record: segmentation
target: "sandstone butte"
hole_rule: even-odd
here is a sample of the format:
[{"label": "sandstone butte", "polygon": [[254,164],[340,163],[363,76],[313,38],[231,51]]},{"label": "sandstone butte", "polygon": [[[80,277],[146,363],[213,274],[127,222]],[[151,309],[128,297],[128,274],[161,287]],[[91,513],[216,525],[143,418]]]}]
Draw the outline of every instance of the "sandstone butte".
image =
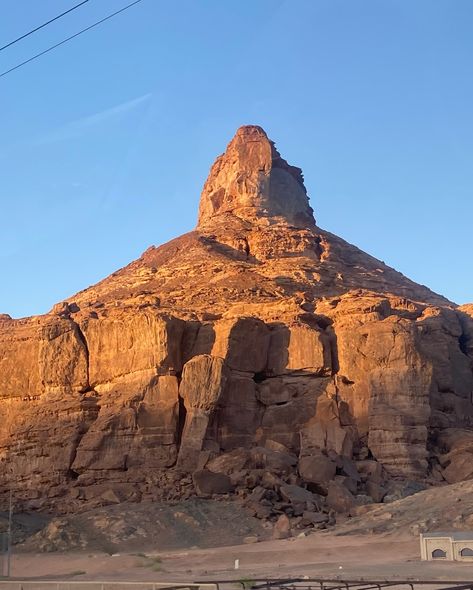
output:
[{"label": "sandstone butte", "polygon": [[16,320],[0,315],[0,498],[4,504],[12,487],[16,503],[25,508],[72,511],[110,501],[157,499],[171,480],[179,490],[179,479],[199,470],[218,472],[251,474],[241,457],[253,457],[253,470],[271,457],[272,464],[293,471],[292,481],[305,488],[311,481],[322,495],[336,482],[350,477],[353,497],[362,481],[376,501],[378,483],[398,480],[440,484],[473,477],[473,306],[460,307],[316,225],[300,169],[286,163],[260,126],[243,126],[236,133],[224,154],[216,158],[202,192],[196,229],[161,246],[151,247],[138,259],[97,284],[54,306],[48,314]]}]

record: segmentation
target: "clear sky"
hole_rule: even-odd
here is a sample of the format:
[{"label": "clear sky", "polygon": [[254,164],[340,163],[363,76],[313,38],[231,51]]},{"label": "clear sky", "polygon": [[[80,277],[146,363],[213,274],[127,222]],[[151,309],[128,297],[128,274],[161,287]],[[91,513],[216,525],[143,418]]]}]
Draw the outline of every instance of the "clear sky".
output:
[{"label": "clear sky", "polygon": [[[0,80],[1,277],[0,311],[16,317],[45,312],[56,302],[101,279],[140,255],[149,245],[161,243],[194,228],[200,191],[213,159],[223,151],[238,125],[261,124],[289,162],[302,167],[318,224],[348,240],[412,278],[459,303],[473,301],[473,2],[469,0],[144,0],[135,7]],[[20,43],[0,53],[2,71],[123,6],[131,0],[90,0],[87,4]],[[79,0],[3,0],[1,4],[0,45],[74,5]]]}]

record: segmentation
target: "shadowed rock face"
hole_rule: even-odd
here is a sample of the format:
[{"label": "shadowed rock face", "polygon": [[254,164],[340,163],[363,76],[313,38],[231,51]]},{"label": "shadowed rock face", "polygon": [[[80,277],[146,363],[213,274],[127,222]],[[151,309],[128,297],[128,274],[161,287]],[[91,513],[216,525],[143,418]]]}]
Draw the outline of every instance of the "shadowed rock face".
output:
[{"label": "shadowed rock face", "polygon": [[[371,464],[367,490],[380,485],[379,469],[392,476],[438,482],[460,480],[473,449],[473,312],[471,306],[459,307],[315,225],[300,170],[285,163],[261,127],[241,127],[223,155],[214,163],[202,193],[197,229],[162,246],[149,248],[138,260],[55,307],[46,315],[16,320],[0,314],[0,496],[13,486],[17,501],[30,508],[49,506],[68,511],[103,504],[110,497],[137,501],[161,498],[177,471],[197,471],[226,462],[218,456],[234,451],[239,462],[253,448],[256,464],[271,460],[276,469],[296,469],[294,457],[304,458],[298,474],[310,473],[310,484],[318,481],[317,469],[332,474],[348,461],[354,459],[362,470]],[[322,493],[332,488],[320,475]],[[281,448],[290,454],[289,462],[281,460]],[[353,478],[352,492],[361,480]]]}]

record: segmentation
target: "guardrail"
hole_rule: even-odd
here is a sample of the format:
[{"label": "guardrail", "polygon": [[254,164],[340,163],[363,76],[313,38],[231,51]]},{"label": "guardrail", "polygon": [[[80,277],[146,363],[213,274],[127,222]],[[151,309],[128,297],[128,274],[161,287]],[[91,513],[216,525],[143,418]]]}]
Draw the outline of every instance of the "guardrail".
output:
[{"label": "guardrail", "polygon": [[406,580],[398,579],[372,580],[368,579],[346,580],[339,578],[296,578],[292,579],[266,579],[214,580],[207,582],[215,585],[216,590],[222,590],[230,588],[242,590],[381,590],[385,589],[396,590],[473,590],[473,580],[452,581],[448,580],[418,580],[412,579]]},{"label": "guardrail", "polygon": [[45,580],[10,580],[0,580],[0,590],[217,590],[217,586],[212,583],[193,583],[171,582],[132,582],[110,581],[67,581]]},{"label": "guardrail", "polygon": [[230,590],[377,590],[473,590],[473,580],[450,581],[446,580],[405,580],[399,579],[372,580],[368,579],[348,580],[334,578],[328,579],[301,578],[295,579],[251,579],[241,578],[236,580],[217,580],[197,582],[132,582],[110,581],[69,581],[47,580],[0,580],[0,590]]}]

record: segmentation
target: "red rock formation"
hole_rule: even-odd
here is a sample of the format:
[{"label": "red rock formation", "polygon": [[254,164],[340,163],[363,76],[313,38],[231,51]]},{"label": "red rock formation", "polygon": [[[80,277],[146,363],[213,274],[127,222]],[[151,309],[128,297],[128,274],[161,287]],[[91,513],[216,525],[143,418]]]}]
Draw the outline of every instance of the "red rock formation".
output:
[{"label": "red rock formation", "polygon": [[206,227],[225,223],[229,215],[256,225],[266,225],[277,222],[287,223],[299,227],[313,227],[315,223],[303,182],[302,170],[289,165],[282,158],[263,130],[256,126],[246,126],[239,129],[224,154],[216,159],[203,190],[200,203],[198,227],[202,230]]},{"label": "red rock formation", "polygon": [[[300,472],[316,483],[319,466],[326,494],[328,474],[340,473],[354,492],[359,484],[349,460],[373,457],[389,476],[441,479],[446,468],[449,480],[459,480],[453,459],[473,450],[473,439],[460,434],[473,428],[473,323],[471,306],[459,307],[315,225],[300,170],[286,163],[260,127],[242,127],[212,168],[202,194],[197,229],[162,246],[149,248],[139,259],[42,316],[16,320],[0,315],[0,466],[1,492],[13,486],[17,498],[29,507],[56,506],[71,510],[100,499],[111,485],[121,499],[155,499],[171,469],[218,471],[246,454],[215,459],[222,453],[241,448],[256,450],[244,465],[287,465],[294,470],[293,454],[304,458]],[[450,448],[455,449],[455,433],[472,443],[456,454],[443,447],[447,430]],[[383,484],[369,475],[364,478],[371,487]],[[329,488],[341,498],[340,482]]]}]

